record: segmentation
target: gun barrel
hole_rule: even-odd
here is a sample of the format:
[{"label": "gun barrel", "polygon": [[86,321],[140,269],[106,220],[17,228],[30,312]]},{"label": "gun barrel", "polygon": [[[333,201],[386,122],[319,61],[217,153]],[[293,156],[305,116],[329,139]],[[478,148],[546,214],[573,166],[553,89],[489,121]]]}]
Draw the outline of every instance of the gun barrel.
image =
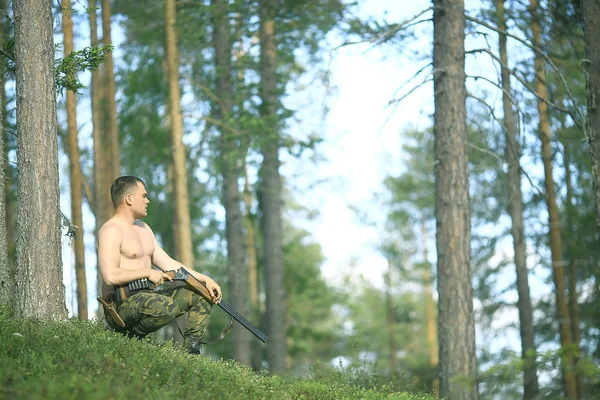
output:
[{"label": "gun barrel", "polygon": [[222,300],[218,305],[228,314],[248,330],[260,340],[264,343],[266,343],[269,337],[256,327],[244,317],[236,311],[228,304]]}]

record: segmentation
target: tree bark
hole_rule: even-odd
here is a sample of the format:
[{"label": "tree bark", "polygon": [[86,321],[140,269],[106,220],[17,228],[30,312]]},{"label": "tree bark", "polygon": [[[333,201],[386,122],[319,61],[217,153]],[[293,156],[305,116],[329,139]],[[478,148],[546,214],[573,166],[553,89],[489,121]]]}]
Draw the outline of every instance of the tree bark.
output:
[{"label": "tree bark", "polygon": [[[571,323],[573,342],[579,354],[581,340],[580,327],[580,308],[578,302],[576,259],[576,235],[573,229],[574,224],[572,218],[575,212],[573,201],[573,191],[571,167],[571,152],[569,138],[563,135],[562,139],[563,151],[563,158],[565,173],[566,205],[566,233],[568,237],[567,244],[566,254],[568,261],[567,280],[569,313],[571,317]],[[578,396],[580,399],[583,395],[583,384],[580,376],[576,374],[576,383]],[[561,124],[562,130],[566,133],[564,118],[561,118]],[[580,358],[578,354],[574,356],[574,363],[577,364]]]},{"label": "tree bark", "polygon": [[[508,190],[509,202],[508,207],[512,223],[511,228],[511,234],[513,239],[514,259],[516,272],[522,353],[522,357],[524,361],[524,387],[524,399],[533,399],[539,396],[539,387],[537,375],[536,352],[534,338],[533,316],[531,302],[526,259],[526,247],[523,216],[523,198],[521,188],[521,171],[520,160],[521,152],[517,127],[511,101],[512,94],[509,69],[502,67],[501,73],[503,96],[504,127],[506,144],[505,155],[508,166]],[[498,27],[502,32],[507,30],[505,15],[505,0],[496,0],[496,10]],[[507,42],[506,34],[499,34],[499,51],[502,64],[508,67]]]},{"label": "tree bark", "polygon": [[[76,95],[73,91],[67,90],[66,97],[67,122],[68,126],[68,150],[70,177],[71,211],[71,221],[78,229],[74,238],[75,268],[77,286],[76,290],[78,306],[78,318],[84,320],[88,319],[87,304],[87,295],[84,250],[82,211],[82,196],[83,182],[80,163],[80,158],[78,140],[77,111]],[[64,38],[64,56],[67,57],[73,50],[73,36],[72,5],[71,0],[63,0],[61,4],[62,14],[62,23]]]},{"label": "tree bark", "polygon": [[466,114],[465,62],[464,57],[465,16],[463,0],[434,0],[434,43],[433,56],[435,105],[434,120],[435,188],[436,239],[438,271],[439,312],[438,319],[440,370],[440,397],[456,400],[478,400],[476,377],[475,334],[473,307],[471,260],[470,202],[469,194]]},{"label": "tree bark", "polygon": [[[7,156],[5,149],[5,100],[5,96],[1,96],[0,101],[0,157],[2,157],[0,164],[0,303],[6,306],[9,313],[13,313],[14,301],[14,287],[13,276],[9,260],[8,243],[8,236],[7,201],[7,197],[6,173],[9,169],[5,168]],[[4,56],[0,56],[0,83],[4,89],[5,81],[5,66],[6,60]],[[0,34],[0,47],[4,44],[4,36]],[[4,0],[0,4],[0,9],[4,10],[6,8]]]},{"label": "tree bark", "polygon": [[[223,180],[223,204],[225,209],[229,284],[232,306],[243,314],[247,314],[248,284],[248,272],[246,268],[243,229],[243,220],[241,210],[241,197],[238,183],[239,177],[239,170],[237,166],[241,154],[236,142],[236,136],[224,129],[220,128],[220,157],[219,164]],[[231,60],[230,25],[227,14],[228,2],[223,0],[212,0],[213,18],[213,39],[215,51],[215,59],[218,101],[214,102],[214,111],[217,118],[228,124],[232,123],[233,93],[231,79]],[[247,365],[251,365],[250,339],[248,332],[242,329],[233,329],[233,349],[234,357],[242,363]]]},{"label": "tree bark", "polygon": [[[119,134],[118,123],[118,117],[116,103],[116,86],[114,70],[114,65],[112,52],[108,52],[105,60],[104,71],[104,81],[105,95],[104,97],[106,109],[107,123],[106,136],[108,140],[107,147],[109,151],[108,159],[111,169],[110,184],[115,179],[120,176]],[[102,19],[103,45],[112,45],[111,32],[111,7],[110,0],[101,0],[102,6]]]},{"label": "tree bark", "polygon": [[191,222],[190,218],[186,168],[185,164],[186,156],[183,141],[183,116],[181,110],[181,95],[179,83],[179,61],[176,26],[176,15],[175,0],[165,0],[166,36],[167,69],[169,93],[169,105],[171,128],[174,184],[176,235],[175,245],[178,260],[188,267],[194,268],[194,257],[191,234]]},{"label": "tree bark", "polygon": [[[95,235],[97,239],[97,234],[102,225],[110,218],[113,212],[113,208],[110,196],[110,186],[112,183],[111,178],[113,174],[109,159],[109,152],[108,140],[106,140],[106,128],[103,122],[105,119],[105,110],[103,106],[103,100],[102,71],[104,67],[102,65],[100,69],[92,70],[91,75],[91,103],[93,135],[94,185],[94,204],[93,208],[95,216]],[[95,47],[99,45],[97,31],[96,0],[89,0],[89,10],[91,47]],[[97,293],[103,293],[103,281],[98,267],[97,270]],[[98,309],[98,318],[103,318],[103,312],[101,306]]]},{"label": "tree bark", "polygon": [[256,247],[256,234],[252,212],[252,193],[250,187],[246,162],[244,159],[244,189],[243,193],[245,208],[245,213],[244,220],[246,231],[246,247],[248,263],[249,288],[251,304],[255,314],[258,314],[259,309],[258,298],[258,273]]},{"label": "tree bark", "polygon": [[[429,360],[432,367],[437,369],[439,366],[439,359],[438,338],[436,322],[437,322],[437,317],[435,313],[435,301],[433,297],[433,284],[434,280],[432,275],[431,266],[428,260],[427,241],[428,236],[425,221],[422,221],[421,226],[422,256],[425,270],[424,273],[425,295],[426,307],[427,334],[427,339],[430,355]],[[434,393],[439,393],[440,387],[439,377],[435,377],[432,383]]]},{"label": "tree bark", "polygon": [[397,346],[395,338],[395,333],[396,315],[392,292],[392,265],[390,260],[388,260],[388,269],[383,275],[385,286],[385,296],[386,318],[386,330],[388,338],[388,351],[389,367],[392,373],[395,373],[398,368]]},{"label": "tree bark", "polygon": [[583,18],[583,25],[586,59],[587,61],[585,65],[586,73],[587,99],[587,122],[586,126],[588,143],[591,156],[596,210],[596,222],[600,238],[600,0],[581,0],[581,14]]},{"label": "tree bark", "polygon": [[282,223],[281,219],[282,207],[282,184],[280,174],[278,118],[277,111],[279,107],[279,100],[277,92],[275,29],[274,13],[275,7],[273,0],[259,0],[260,28],[260,74],[261,78],[260,91],[262,102],[261,111],[264,123],[264,132],[260,140],[260,145],[263,161],[260,172],[260,178],[259,189],[261,198],[263,243],[264,247],[266,292],[267,304],[266,311],[269,336],[268,359],[270,372],[276,374],[284,373],[287,369],[286,362],[287,348],[286,335],[284,279],[284,271],[282,245]]},{"label": "tree bark", "polygon": [[[566,299],[563,252],[560,230],[560,220],[553,178],[550,123],[550,118],[547,103],[541,100],[548,98],[547,92],[545,70],[545,62],[541,54],[536,52],[534,62],[536,76],[535,83],[535,88],[538,99],[537,104],[539,117],[538,132],[541,144],[541,154],[544,167],[546,198],[549,217],[549,238],[552,262],[553,275],[555,286],[555,294],[561,346],[563,349],[572,346],[571,322]],[[573,358],[570,350],[563,358],[563,377],[566,395],[570,399],[577,399],[577,392]],[[532,18],[532,31],[533,45],[539,48],[542,47],[541,39],[542,29],[538,18],[539,4],[538,0],[530,0],[530,10]]]},{"label": "tree bark", "polygon": [[17,200],[18,208],[17,214],[16,285],[16,317],[34,317],[48,320],[65,320],[67,316],[65,302],[61,253],[61,214],[59,206],[59,194],[58,151],[56,119],[56,93],[54,83],[54,64],[53,19],[51,3],[43,0],[15,0],[14,5],[17,111],[18,148],[17,152],[18,188]]}]

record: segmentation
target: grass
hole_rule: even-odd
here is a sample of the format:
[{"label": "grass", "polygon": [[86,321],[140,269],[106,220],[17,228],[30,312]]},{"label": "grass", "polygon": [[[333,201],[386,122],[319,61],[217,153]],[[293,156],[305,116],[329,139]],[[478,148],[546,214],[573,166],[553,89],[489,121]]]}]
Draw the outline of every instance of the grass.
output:
[{"label": "grass", "polygon": [[320,380],[283,378],[256,373],[249,368],[232,361],[218,361],[205,356],[192,356],[168,343],[159,343],[148,340],[133,340],[105,330],[99,323],[71,320],[65,323],[36,321],[24,319],[13,319],[0,312],[0,399],[184,399],[193,398],[230,399],[329,399],[333,400],[356,399],[433,400],[434,397],[422,394],[391,393],[384,387],[377,390],[369,390],[346,384],[342,376]]}]

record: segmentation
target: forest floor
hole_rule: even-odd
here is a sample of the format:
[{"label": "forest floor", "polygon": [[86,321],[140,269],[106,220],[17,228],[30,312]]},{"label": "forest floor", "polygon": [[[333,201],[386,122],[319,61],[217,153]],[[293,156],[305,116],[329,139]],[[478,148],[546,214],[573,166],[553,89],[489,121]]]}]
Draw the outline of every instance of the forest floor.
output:
[{"label": "forest floor", "polygon": [[97,322],[70,320],[64,323],[9,318],[0,310],[0,399],[191,399],[195,398],[226,399],[329,399],[333,400],[356,399],[433,400],[433,395],[391,392],[386,386],[376,389],[367,389],[347,384],[342,374],[333,374],[329,377],[316,379],[284,378],[258,373],[233,361],[221,361],[202,355],[190,355],[170,342],[162,343],[151,340],[130,339],[106,330]]}]

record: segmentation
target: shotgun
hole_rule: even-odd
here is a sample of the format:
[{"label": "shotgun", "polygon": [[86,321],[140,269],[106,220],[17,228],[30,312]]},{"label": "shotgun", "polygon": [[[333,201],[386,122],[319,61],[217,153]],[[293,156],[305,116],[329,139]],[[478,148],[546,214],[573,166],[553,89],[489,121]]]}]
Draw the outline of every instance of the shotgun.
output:
[{"label": "shotgun", "polygon": [[[184,268],[180,266],[180,269],[176,271],[167,271],[166,274],[174,281],[184,281],[184,282],[208,301],[212,303],[213,302],[211,294],[203,283],[198,280]],[[249,331],[256,337],[264,343],[266,343],[268,339],[267,335],[251,323],[224,301],[222,299],[217,305],[236,321]]]}]

